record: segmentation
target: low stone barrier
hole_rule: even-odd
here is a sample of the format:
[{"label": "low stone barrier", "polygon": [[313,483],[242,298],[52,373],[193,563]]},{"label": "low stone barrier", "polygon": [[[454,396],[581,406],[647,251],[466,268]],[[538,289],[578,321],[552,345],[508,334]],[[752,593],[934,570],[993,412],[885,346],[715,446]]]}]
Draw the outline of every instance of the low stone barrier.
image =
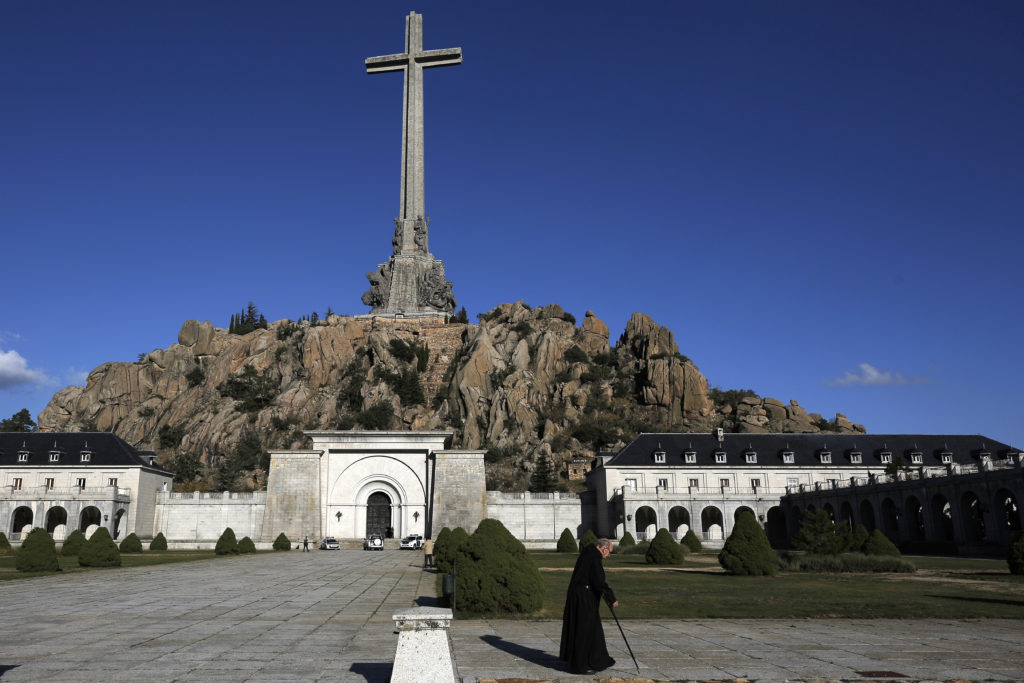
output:
[{"label": "low stone barrier", "polygon": [[390,683],[454,683],[458,680],[453,656],[449,627],[453,614],[451,609],[431,607],[416,607],[394,612],[393,617],[399,635]]}]

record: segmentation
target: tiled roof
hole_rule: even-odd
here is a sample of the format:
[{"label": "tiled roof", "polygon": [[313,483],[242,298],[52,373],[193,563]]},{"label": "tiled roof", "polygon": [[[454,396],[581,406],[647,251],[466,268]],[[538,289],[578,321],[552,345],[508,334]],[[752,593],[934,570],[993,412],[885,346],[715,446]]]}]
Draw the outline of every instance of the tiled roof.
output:
[{"label": "tiled roof", "polygon": [[[756,466],[785,466],[783,452],[791,452],[793,457],[792,467],[834,467],[851,465],[850,452],[861,452],[861,466],[882,466],[882,452],[902,457],[906,464],[913,467],[911,452],[920,452],[924,466],[942,466],[942,452],[951,453],[952,462],[960,464],[978,463],[981,453],[987,453],[993,458],[1003,458],[1020,450],[982,435],[858,434],[725,433],[720,443],[715,433],[642,433],[605,463],[605,467],[721,467],[722,463],[716,461],[716,451],[725,451],[725,466],[750,466],[745,455],[748,450],[756,454]],[[823,464],[821,460],[822,450],[831,454],[831,464]],[[684,455],[688,450],[695,454],[695,463],[686,463]],[[664,463],[656,462],[655,452],[665,452]]]},{"label": "tiled roof", "polygon": [[[42,432],[0,432],[0,467],[49,467],[88,466],[111,467],[140,466],[159,471],[167,471],[150,460],[156,455],[151,451],[140,451],[112,433],[104,432],[62,433]],[[28,452],[28,459],[24,462],[19,461],[19,454]],[[82,461],[83,451],[89,454],[87,463]],[[51,461],[51,453],[58,453],[57,461]]]}]

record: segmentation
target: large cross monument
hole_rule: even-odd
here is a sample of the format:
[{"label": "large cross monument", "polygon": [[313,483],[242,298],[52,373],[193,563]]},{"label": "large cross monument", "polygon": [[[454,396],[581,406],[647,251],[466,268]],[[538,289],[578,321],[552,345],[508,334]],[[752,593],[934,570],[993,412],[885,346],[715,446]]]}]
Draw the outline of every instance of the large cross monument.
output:
[{"label": "large cross monument", "polygon": [[423,74],[424,68],[462,64],[461,48],[422,50],[422,15],[412,12],[406,18],[405,49],[403,53],[365,59],[367,73],[404,71],[404,102],[400,214],[394,221],[393,254],[388,262],[379,266],[377,271],[366,274],[372,286],[362,297],[362,303],[372,307],[369,315],[418,316],[442,316],[453,312],[455,305],[451,283],[446,280],[444,264],[430,253],[428,241],[429,219],[425,211],[424,166]]}]

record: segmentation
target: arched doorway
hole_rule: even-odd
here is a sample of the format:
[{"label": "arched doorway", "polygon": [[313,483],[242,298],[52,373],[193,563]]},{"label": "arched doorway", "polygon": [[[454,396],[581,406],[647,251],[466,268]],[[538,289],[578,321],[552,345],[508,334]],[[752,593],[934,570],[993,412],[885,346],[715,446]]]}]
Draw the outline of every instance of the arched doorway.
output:
[{"label": "arched doorway", "polygon": [[874,509],[870,501],[868,500],[862,500],[860,507],[860,511],[861,523],[869,532],[874,530],[876,527]]},{"label": "arched doorway", "polygon": [[121,531],[121,523],[126,511],[123,509],[117,511],[114,518],[113,531],[112,535],[113,539],[119,538]]},{"label": "arched doorway", "polygon": [[899,523],[900,515],[898,507],[891,498],[885,498],[882,503],[881,516],[882,514],[882,531],[889,539],[895,543],[899,543]]},{"label": "arched doorway", "polygon": [[24,506],[20,506],[13,512],[12,519],[11,532],[12,540],[20,538],[21,533],[26,533],[31,530],[33,521],[33,512],[31,508]]},{"label": "arched doorway", "polygon": [[840,520],[846,523],[851,530],[852,530],[855,525],[854,514],[852,505],[848,501],[844,501],[840,507]]},{"label": "arched doorway", "polygon": [[681,506],[675,506],[669,512],[669,531],[677,536],[685,534],[690,526],[690,516],[688,510]]},{"label": "arched doorway", "polygon": [[63,539],[66,533],[67,515],[66,509],[60,506],[55,506],[48,510],[46,518],[46,531],[57,540]]},{"label": "arched doorway", "polygon": [[980,501],[977,495],[969,491],[962,496],[961,503],[962,516],[965,534],[967,542],[977,542],[986,539],[986,528]]},{"label": "arched doorway", "polygon": [[375,533],[379,534],[383,537],[387,535],[388,528],[393,528],[392,521],[392,500],[385,492],[377,491],[370,494],[367,500],[366,513],[366,536]]},{"label": "arched doorway", "polygon": [[94,506],[88,506],[82,510],[80,517],[79,530],[84,534],[90,526],[99,526],[103,520],[99,509]]},{"label": "arched doorway", "polygon": [[768,510],[765,531],[770,544],[774,548],[784,548],[788,546],[788,537],[785,514],[780,506],[773,506]]},{"label": "arched doorway", "polygon": [[951,506],[945,496],[939,494],[933,497],[931,505],[932,517],[936,535],[939,540],[950,541],[954,540],[954,535]]},{"label": "arched doorway", "polygon": [[831,520],[835,523],[836,521],[836,517],[834,509],[831,503],[825,503],[823,508],[828,514]]},{"label": "arched doorway", "polygon": [[650,506],[643,506],[636,511],[635,516],[635,530],[637,534],[637,540],[652,540],[657,530],[657,514]]},{"label": "arched doorway", "polygon": [[724,525],[722,512],[719,508],[712,506],[704,508],[701,513],[702,529],[705,539],[719,539],[723,538]]},{"label": "arched doorway", "polygon": [[909,531],[911,540],[915,540],[919,541],[925,539],[925,526],[923,506],[916,497],[911,496],[906,500],[905,507],[905,511],[908,520],[907,527]]}]

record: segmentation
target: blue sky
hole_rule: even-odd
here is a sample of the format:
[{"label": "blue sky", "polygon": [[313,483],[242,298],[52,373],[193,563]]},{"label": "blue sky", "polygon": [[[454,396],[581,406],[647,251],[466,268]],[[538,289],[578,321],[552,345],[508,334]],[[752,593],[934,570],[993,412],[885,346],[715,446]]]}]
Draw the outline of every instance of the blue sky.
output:
[{"label": "blue sky", "polygon": [[581,319],[591,309],[618,335],[635,310],[666,326],[713,386],[750,389],[830,416],[840,411],[872,432],[981,433],[1023,448],[1020,277],[1024,216],[1024,4],[1017,2],[423,2],[416,5],[327,2],[0,2],[0,224],[5,248],[0,277],[0,418],[26,407],[38,415],[52,394],[106,361],[125,361],[175,342],[181,323],[191,317],[223,326],[251,299],[270,320],[326,311],[364,313],[365,274],[387,259],[398,205],[402,90],[400,74],[365,74],[364,58],[402,51],[405,14],[423,12],[425,49],[462,46],[464,65],[425,72],[426,192],[433,254],[444,260],[457,298],[473,317],[503,302],[558,303]]}]

